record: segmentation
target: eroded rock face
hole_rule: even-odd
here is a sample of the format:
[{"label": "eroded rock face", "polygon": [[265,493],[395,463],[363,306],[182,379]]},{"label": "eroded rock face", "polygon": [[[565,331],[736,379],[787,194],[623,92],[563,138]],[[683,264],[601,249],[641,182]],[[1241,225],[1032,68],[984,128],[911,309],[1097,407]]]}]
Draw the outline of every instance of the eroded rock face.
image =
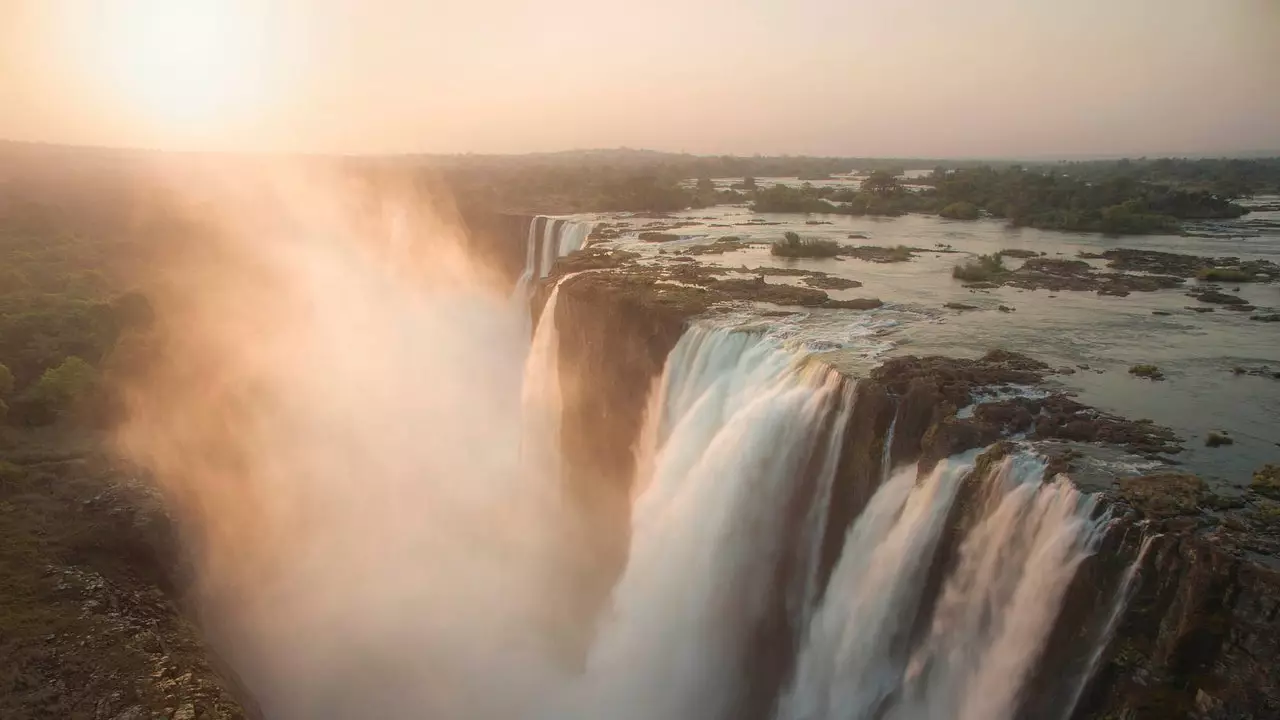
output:
[{"label": "eroded rock face", "polygon": [[[1197,477],[1175,473],[1123,480],[1100,504],[1116,518],[1099,551],[1082,565],[1070,588],[1044,658],[1033,672],[1019,718],[1059,718],[1073,697],[1064,697],[1060,678],[1082,676],[1107,628],[1108,611],[1147,538],[1150,542],[1132,586],[1132,601],[1116,619],[1114,636],[1096,660],[1097,672],[1081,692],[1073,719],[1280,718],[1276,663],[1280,658],[1280,576],[1267,565],[1280,559],[1280,504],[1258,492],[1241,501],[1215,497]],[[988,388],[1041,385],[1052,369],[1023,354],[996,350],[979,359],[907,356],[889,360],[853,387],[856,409],[846,429],[823,542],[820,573],[827,578],[838,558],[844,534],[883,480],[885,458],[896,464],[919,459],[925,468],[956,452],[994,443],[989,460],[1010,449],[999,438],[1023,433],[1028,439],[1101,443],[1152,456],[1178,452],[1179,440],[1167,429],[1098,412],[1061,393],[982,401]],[[574,485],[599,508],[597,531],[615,536],[609,556],[595,567],[602,599],[625,557],[626,504],[623,477],[630,477],[630,447],[644,412],[641,388],[649,387],[688,321],[708,307],[706,294],[669,295],[650,280],[588,280],[586,275],[563,286],[559,319],[562,336],[562,374],[593,395],[574,395],[565,418],[566,452]],[[785,663],[763,663],[753,670],[761,704],[786,680]],[[945,563],[962,529],[950,526],[934,563]],[[1069,470],[1073,454],[1068,449],[1050,458],[1050,474]],[[761,648],[787,642],[784,636],[764,633]],[[744,716],[768,717],[767,708],[744,709]],[[962,418],[959,409],[972,406],[972,413]]]}]

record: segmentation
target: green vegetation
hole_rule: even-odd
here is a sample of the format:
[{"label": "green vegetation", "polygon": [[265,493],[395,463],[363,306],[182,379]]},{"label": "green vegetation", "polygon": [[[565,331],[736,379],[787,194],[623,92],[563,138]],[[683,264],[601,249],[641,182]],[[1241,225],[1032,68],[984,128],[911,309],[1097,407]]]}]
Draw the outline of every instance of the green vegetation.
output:
[{"label": "green vegetation", "polygon": [[1002,256],[998,253],[987,255],[981,255],[976,259],[959,266],[954,266],[952,274],[954,278],[967,282],[984,282],[989,281],[1007,271],[1003,263]]},{"label": "green vegetation", "polygon": [[973,203],[962,201],[957,201],[949,204],[943,207],[938,214],[945,218],[963,220],[975,220],[979,218],[981,213],[980,209]]},{"label": "green vegetation", "polygon": [[1155,364],[1138,364],[1130,367],[1128,371],[1133,376],[1153,380],[1160,380],[1165,379],[1162,372]]},{"label": "green vegetation", "polygon": [[1260,495],[1280,501],[1280,464],[1267,464],[1253,473],[1250,490]]},{"label": "green vegetation", "polygon": [[1244,214],[1244,208],[1231,202],[1230,198],[1202,189],[1186,189],[1139,179],[1120,170],[1097,178],[1087,179],[1055,166],[1030,170],[1017,165],[1003,169],[980,167],[943,171],[923,180],[933,188],[928,193],[936,206],[945,210],[959,203],[967,203],[995,217],[1008,219],[1015,226],[1115,234],[1177,233],[1182,219],[1231,218]]},{"label": "green vegetation", "polygon": [[774,243],[771,247],[771,254],[778,257],[795,258],[826,258],[838,256],[841,251],[841,245],[834,241],[809,238],[801,238],[796,232],[787,232],[782,240]]},{"label": "green vegetation", "polygon": [[1256,278],[1254,274],[1246,271],[1235,268],[1219,268],[1215,267],[1201,270],[1197,274],[1197,278],[1202,281],[1219,282],[1253,282]]}]

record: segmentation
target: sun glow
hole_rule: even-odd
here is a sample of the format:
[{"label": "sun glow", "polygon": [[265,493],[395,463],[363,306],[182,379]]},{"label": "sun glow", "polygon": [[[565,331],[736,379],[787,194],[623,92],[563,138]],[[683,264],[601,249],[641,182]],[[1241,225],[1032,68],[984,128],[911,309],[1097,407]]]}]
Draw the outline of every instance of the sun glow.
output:
[{"label": "sun glow", "polygon": [[97,31],[105,42],[104,58],[110,83],[121,99],[148,121],[161,123],[174,132],[217,128],[240,119],[257,109],[266,100],[267,84],[263,35],[245,6],[232,0],[134,0],[112,4],[103,27]]}]

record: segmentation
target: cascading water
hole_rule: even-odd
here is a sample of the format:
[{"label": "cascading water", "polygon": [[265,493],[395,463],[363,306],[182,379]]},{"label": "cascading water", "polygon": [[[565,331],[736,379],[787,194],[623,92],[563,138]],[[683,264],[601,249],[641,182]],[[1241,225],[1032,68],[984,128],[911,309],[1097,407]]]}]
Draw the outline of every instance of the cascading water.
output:
[{"label": "cascading water", "polygon": [[[1006,720],[1013,717],[1078,564],[1093,550],[1105,522],[1065,479],[1042,484],[1043,464],[1020,454],[976,475],[966,458],[952,458],[920,477],[914,464],[890,469],[895,423],[881,440],[879,488],[849,528],[832,525],[831,500],[842,477],[846,437],[859,419],[853,383],[761,332],[694,324],[670,352],[638,438],[630,527],[617,529],[630,548],[600,623],[573,616],[573,508],[563,495],[561,346],[557,316],[568,275],[552,288],[531,339],[528,302],[556,259],[583,246],[592,224],[540,216],[527,229],[524,270],[509,304],[469,286],[425,290],[354,251],[298,243],[269,255],[272,282],[247,283],[234,271],[206,290],[196,321],[214,335],[174,356],[175,384],[155,386],[165,410],[135,428],[157,471],[181,478],[192,505],[227,527],[208,536],[236,571],[206,578],[222,648],[272,720],[423,717],[453,719],[778,720]],[[231,396],[196,394],[189,408],[171,403],[172,387],[190,388],[186,367],[214,356],[226,375]],[[820,567],[828,537],[844,534],[843,550],[829,579]],[[1108,637],[1130,593],[1132,574],[1121,584],[1100,637]],[[1100,655],[1083,661],[1085,673],[1063,696],[1077,697]]]},{"label": "cascading water", "polygon": [[574,220],[570,218],[536,216],[531,219],[526,244],[526,265],[520,281],[517,285],[518,291],[530,289],[531,281],[535,278],[544,278],[548,276],[557,259],[582,249],[595,224],[594,222]]},{"label": "cascading water", "polygon": [[546,278],[557,260],[583,248],[596,223],[543,216],[531,217],[525,241],[525,265],[510,297],[516,312],[524,317],[525,336],[528,336],[532,329],[528,317],[529,304],[539,279]]},{"label": "cascading water", "polygon": [[[571,700],[573,717],[607,717],[638,720],[725,717],[744,689],[745,638],[764,613],[774,565],[787,550],[781,541],[789,492],[821,437],[824,417],[839,394],[836,374],[816,366],[807,367],[756,333],[695,327],[688,331],[671,355],[648,431],[650,461],[640,465],[651,470],[633,507],[631,548],[624,573],[615,590],[612,609],[590,653],[586,671]],[[825,463],[822,473],[834,473],[834,463]]]},{"label": "cascading water", "polygon": [[[1079,564],[1094,548],[1106,524],[1094,518],[1093,500],[1080,494],[1064,477],[1042,485],[1043,463],[1025,455],[1004,460],[993,472],[971,475],[969,468],[955,461],[945,462],[917,484],[915,468],[902,468],[880,489],[847,534],[845,549],[811,627],[794,682],[781,704],[779,720],[890,718],[894,720],[998,720],[1014,716],[1023,682],[1035,664],[1060,609],[1062,597]],[[967,509],[971,524],[933,610],[929,633],[915,649],[909,647],[911,625],[917,610],[924,606],[925,577],[935,548],[964,479],[984,483]]]}]

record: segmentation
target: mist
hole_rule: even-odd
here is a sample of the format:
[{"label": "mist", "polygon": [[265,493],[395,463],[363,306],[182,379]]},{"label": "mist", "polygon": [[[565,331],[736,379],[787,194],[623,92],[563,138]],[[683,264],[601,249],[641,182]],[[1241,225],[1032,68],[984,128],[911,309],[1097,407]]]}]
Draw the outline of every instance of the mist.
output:
[{"label": "mist", "polygon": [[[521,388],[528,329],[511,302],[461,250],[461,230],[428,211],[407,212],[410,194],[394,199],[296,178],[274,177],[267,184],[278,208],[271,217],[207,216],[219,239],[185,243],[158,273],[173,281],[156,297],[163,345],[153,366],[130,389],[130,420],[120,437],[129,454],[152,470],[182,527],[196,573],[193,602],[213,644],[270,718],[505,718],[525,716],[562,666],[563,652],[556,647],[555,611],[565,590],[556,555],[563,510],[554,480],[521,460]],[[235,207],[228,195],[216,207]]]}]

